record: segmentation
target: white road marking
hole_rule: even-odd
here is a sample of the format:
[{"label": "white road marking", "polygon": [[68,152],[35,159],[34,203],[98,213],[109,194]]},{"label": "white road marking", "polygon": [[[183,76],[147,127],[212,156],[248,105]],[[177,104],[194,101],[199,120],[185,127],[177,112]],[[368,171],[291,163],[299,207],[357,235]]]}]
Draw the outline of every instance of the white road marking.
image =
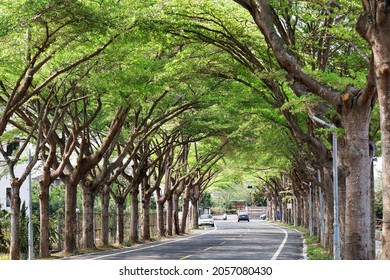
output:
[{"label": "white road marking", "polygon": [[271,259],[272,260],[276,260],[281,252],[284,246],[287,241],[288,237],[288,232],[284,229],[277,226],[273,226],[272,224],[272,226],[277,228],[284,232],[285,236],[277,251],[275,253]]}]

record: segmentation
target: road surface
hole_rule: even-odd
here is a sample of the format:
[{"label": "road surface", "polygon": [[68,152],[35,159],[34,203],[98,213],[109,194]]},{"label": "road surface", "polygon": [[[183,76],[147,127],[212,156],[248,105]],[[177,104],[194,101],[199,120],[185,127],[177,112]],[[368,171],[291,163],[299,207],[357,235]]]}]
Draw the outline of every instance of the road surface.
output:
[{"label": "road surface", "polygon": [[267,222],[253,219],[249,222],[245,221],[237,222],[236,215],[229,215],[228,220],[224,220],[216,218],[215,223],[215,227],[208,227],[203,230],[198,230],[193,234],[157,242],[136,245],[121,249],[77,256],[69,258],[79,260],[83,259],[116,260],[228,260],[295,260],[304,258],[303,249],[303,242],[302,235],[298,232],[292,229],[283,228]]}]

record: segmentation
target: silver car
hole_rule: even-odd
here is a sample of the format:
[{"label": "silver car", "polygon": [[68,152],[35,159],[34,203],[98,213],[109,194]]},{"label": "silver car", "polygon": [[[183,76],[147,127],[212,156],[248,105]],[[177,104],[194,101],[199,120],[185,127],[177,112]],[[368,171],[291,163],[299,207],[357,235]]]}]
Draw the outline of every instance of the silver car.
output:
[{"label": "silver car", "polygon": [[214,227],[214,220],[212,215],[208,214],[204,214],[200,216],[198,220],[198,224],[199,226],[204,225],[209,225],[213,227]]}]

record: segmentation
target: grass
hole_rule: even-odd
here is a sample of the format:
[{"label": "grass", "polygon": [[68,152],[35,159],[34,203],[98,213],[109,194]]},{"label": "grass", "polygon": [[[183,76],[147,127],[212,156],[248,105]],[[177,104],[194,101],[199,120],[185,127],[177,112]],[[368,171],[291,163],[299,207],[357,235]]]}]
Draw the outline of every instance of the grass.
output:
[{"label": "grass", "polygon": [[333,259],[332,255],[324,250],[324,249],[318,241],[318,238],[315,236],[310,236],[305,234],[305,242],[307,246],[307,256],[309,260],[331,260]]},{"label": "grass", "polygon": [[0,253],[0,260],[9,260],[9,255],[4,253]]},{"label": "grass", "polygon": [[309,260],[332,260],[333,256],[323,248],[319,242],[317,237],[315,236],[310,236],[307,228],[295,226],[287,224],[280,224],[283,226],[295,229],[300,232],[303,233],[304,237],[304,241],[307,247],[306,253]]}]

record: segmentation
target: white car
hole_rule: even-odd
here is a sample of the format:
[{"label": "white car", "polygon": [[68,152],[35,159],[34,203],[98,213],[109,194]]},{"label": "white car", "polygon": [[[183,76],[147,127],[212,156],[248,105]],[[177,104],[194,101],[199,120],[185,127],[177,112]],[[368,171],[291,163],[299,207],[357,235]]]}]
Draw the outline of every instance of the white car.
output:
[{"label": "white car", "polygon": [[214,220],[212,215],[208,214],[204,214],[200,216],[198,220],[198,226],[205,225],[209,225],[213,227],[214,227]]}]

